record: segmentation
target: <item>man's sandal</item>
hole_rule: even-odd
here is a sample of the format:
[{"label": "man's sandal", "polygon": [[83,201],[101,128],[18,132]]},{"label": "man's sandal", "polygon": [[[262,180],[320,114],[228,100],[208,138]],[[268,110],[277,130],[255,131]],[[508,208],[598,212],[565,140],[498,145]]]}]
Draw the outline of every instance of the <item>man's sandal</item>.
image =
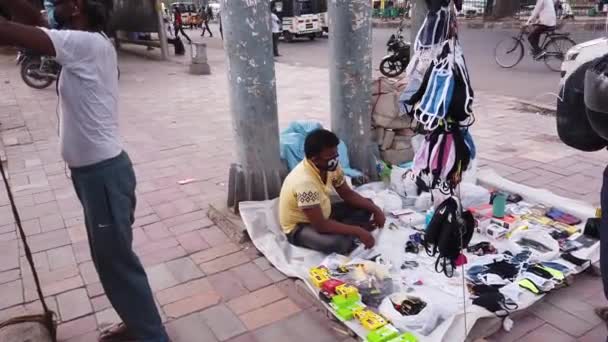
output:
[{"label": "man's sandal", "polygon": [[608,322],[608,307],[601,307],[599,308],[595,308],[595,312],[603,321]]},{"label": "man's sandal", "polygon": [[109,328],[101,333],[98,342],[137,342],[136,338],[128,329],[122,322]]}]

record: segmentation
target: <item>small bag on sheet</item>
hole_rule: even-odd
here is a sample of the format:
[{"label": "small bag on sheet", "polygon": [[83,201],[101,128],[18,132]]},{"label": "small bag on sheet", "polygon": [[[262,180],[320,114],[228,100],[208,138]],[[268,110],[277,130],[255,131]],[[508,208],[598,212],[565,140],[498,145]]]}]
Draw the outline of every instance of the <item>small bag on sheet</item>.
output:
[{"label": "small bag on sheet", "polygon": [[[395,327],[403,331],[412,331],[421,335],[426,336],[430,335],[436,328],[440,324],[444,321],[444,319],[440,309],[435,301],[427,300],[422,296],[410,293],[394,293],[384,299],[378,309],[380,314],[387,318]],[[426,302],[426,306],[416,315],[404,316],[393,306],[393,301],[398,302],[405,297],[417,297],[422,299]]]}]

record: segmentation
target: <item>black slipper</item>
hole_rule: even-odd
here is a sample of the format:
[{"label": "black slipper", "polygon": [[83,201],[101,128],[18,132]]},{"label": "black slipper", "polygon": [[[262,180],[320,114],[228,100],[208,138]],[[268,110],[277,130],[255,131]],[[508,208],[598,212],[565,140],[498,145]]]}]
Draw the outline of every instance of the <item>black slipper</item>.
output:
[{"label": "black slipper", "polygon": [[608,322],[608,307],[598,307],[600,308],[595,308],[595,312],[603,321]]}]

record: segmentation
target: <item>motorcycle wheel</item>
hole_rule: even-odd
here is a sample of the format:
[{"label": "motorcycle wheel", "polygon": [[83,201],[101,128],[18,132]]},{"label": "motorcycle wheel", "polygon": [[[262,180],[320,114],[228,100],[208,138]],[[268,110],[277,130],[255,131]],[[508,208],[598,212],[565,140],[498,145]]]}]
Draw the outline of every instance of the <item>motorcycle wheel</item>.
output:
[{"label": "motorcycle wheel", "polygon": [[54,79],[47,77],[40,77],[32,75],[35,72],[39,70],[41,65],[39,59],[28,59],[23,62],[21,69],[21,76],[23,81],[30,87],[36,89],[44,89],[48,87],[53,83]]},{"label": "motorcycle wheel", "polygon": [[380,72],[385,76],[391,78],[397,77],[405,71],[406,65],[400,60],[394,60],[387,58],[381,62],[380,67]]}]

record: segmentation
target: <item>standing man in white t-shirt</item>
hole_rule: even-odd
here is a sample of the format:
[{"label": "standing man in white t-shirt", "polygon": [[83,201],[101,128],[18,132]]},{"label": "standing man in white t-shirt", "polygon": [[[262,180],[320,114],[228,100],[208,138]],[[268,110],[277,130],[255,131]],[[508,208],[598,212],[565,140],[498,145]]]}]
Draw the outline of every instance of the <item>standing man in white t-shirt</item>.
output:
[{"label": "standing man in white t-shirt", "polygon": [[124,323],[102,334],[99,341],[109,342],[128,341],[153,342],[169,342],[167,334],[162,324],[144,268],[132,248],[132,227],[136,202],[135,191],[136,181],[132,164],[121,142],[118,124],[118,78],[117,55],[112,43],[103,32],[110,15],[111,0],[47,0],[49,22],[62,29],[47,29],[48,23],[43,20],[39,12],[24,0],[0,0],[0,6],[10,11],[12,18],[22,23],[0,21],[0,45],[16,46],[28,49],[45,56],[53,56],[62,67],[59,83],[61,153],[71,171],[71,178],[78,197],[83,207],[92,259],[107,297]]},{"label": "standing man in white t-shirt", "polygon": [[271,13],[272,30],[273,40],[273,48],[275,58],[280,56],[278,48],[280,33],[281,35],[281,21],[277,15],[275,9],[273,9]]}]

